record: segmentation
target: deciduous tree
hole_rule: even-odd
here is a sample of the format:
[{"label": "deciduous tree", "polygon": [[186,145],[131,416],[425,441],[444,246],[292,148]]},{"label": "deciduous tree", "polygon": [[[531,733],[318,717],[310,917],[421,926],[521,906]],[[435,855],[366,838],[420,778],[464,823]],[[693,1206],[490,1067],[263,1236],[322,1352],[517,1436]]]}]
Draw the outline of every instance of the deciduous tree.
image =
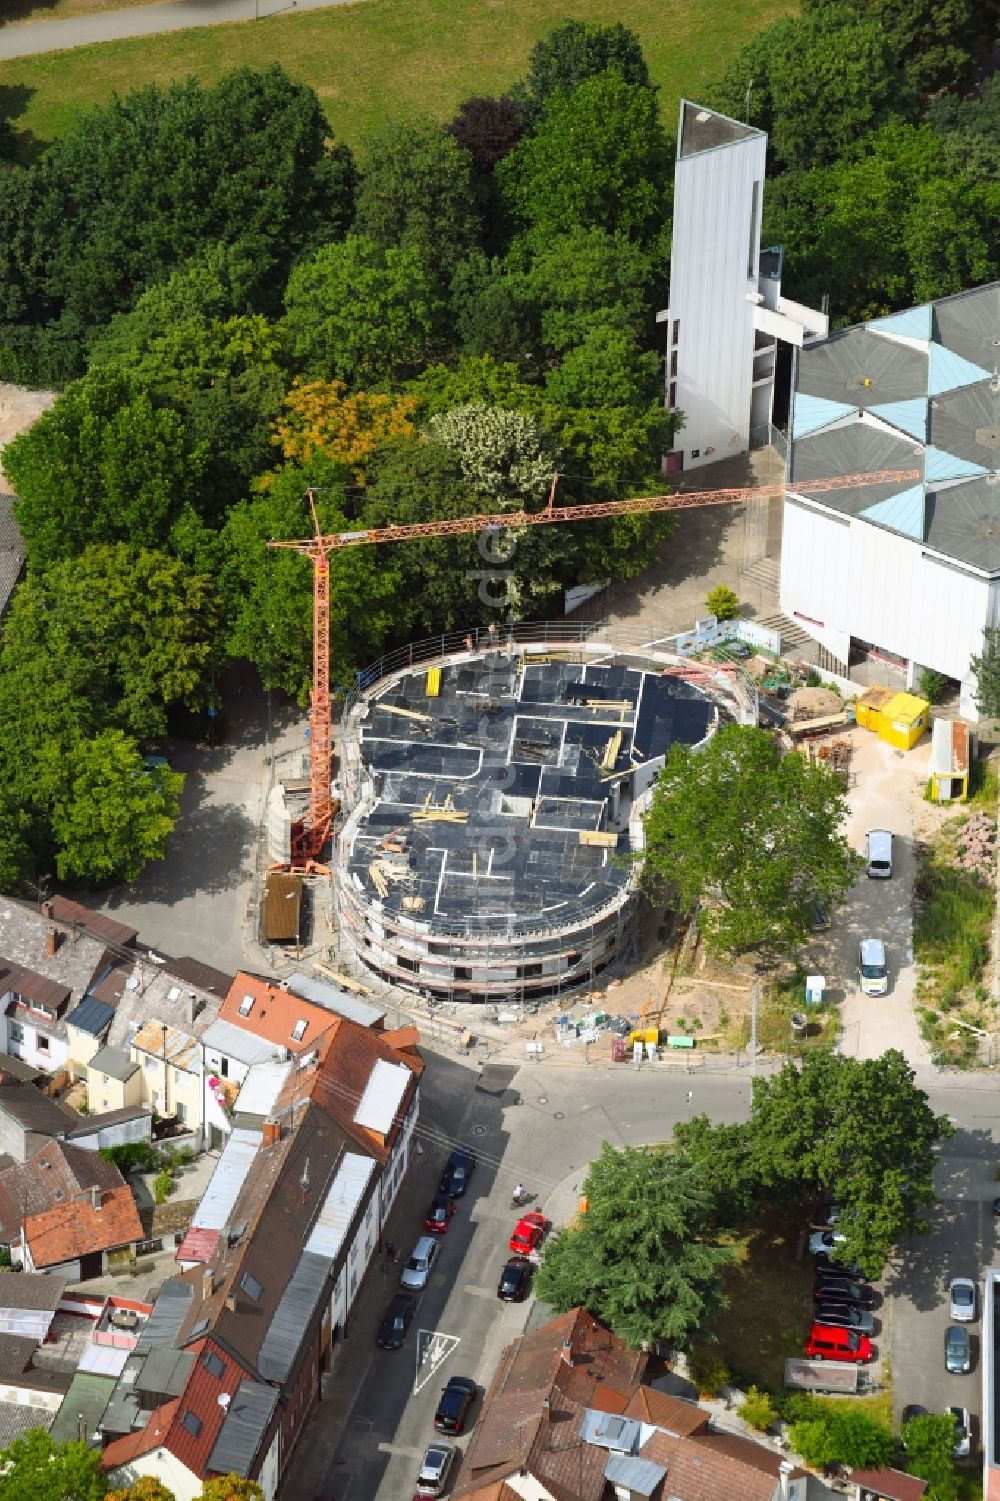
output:
[{"label": "deciduous tree", "polygon": [[671,748],[646,818],[646,886],[669,887],[684,910],[699,909],[699,921],[708,945],[717,950],[755,950],[764,955],[793,951],[810,933],[815,900],[830,904],[844,897],[860,865],[842,833],[847,801],[840,781],[824,764],[810,765],[799,754],[786,754],[764,730],[730,724],[714,734],[708,745],[696,750],[677,744]]},{"label": "deciduous tree", "polygon": [[108,1491],[106,1478],[99,1468],[100,1451],[89,1448],[84,1442],[54,1443],[44,1430],[36,1428],[17,1438],[0,1452],[0,1501],[102,1501]]},{"label": "deciduous tree", "polygon": [[475,172],[483,176],[491,173],[496,165],[517,144],[525,130],[519,106],[511,97],[472,96],[464,101],[446,128],[469,157]]},{"label": "deciduous tree", "polygon": [[536,1279],[537,1294],[561,1312],[580,1304],[611,1327],[627,1344],[637,1347],[660,1341],[683,1350],[709,1322],[722,1303],[721,1274],[733,1251],[715,1243],[708,1229],[712,1204],[696,1170],[663,1148],[625,1148],[618,1151],[605,1142],[598,1158],[591,1164],[582,1189],[589,1206],[578,1227],[555,1234]]},{"label": "deciduous tree", "polygon": [[283,415],[276,422],[273,435],[286,460],[304,469],[316,454],[320,454],[350,469],[355,483],[364,485],[370,460],[381,446],[395,439],[415,434],[413,416],[418,403],[415,396],[360,392],[349,394],[343,382],[295,382],[285,399]]},{"label": "deciduous tree", "polygon": [[928,1501],[954,1501],[958,1494],[958,1482],[953,1461],[953,1452],[956,1441],[956,1429],[954,1419],[948,1411],[942,1414],[922,1414],[911,1419],[902,1426],[901,1437],[906,1449],[906,1466],[909,1473],[929,1482]]},{"label": "deciduous tree", "polygon": [[234,1475],[213,1478],[205,1482],[201,1495],[201,1501],[264,1501],[263,1491],[257,1482]]},{"label": "deciduous tree", "polygon": [[615,69],[627,83],[650,89],[652,85],[639,38],[621,23],[608,24],[568,20],[555,28],[531,49],[525,81],[511,92],[529,120],[533,121],[555,93],[570,92],[584,82],[610,69]]}]

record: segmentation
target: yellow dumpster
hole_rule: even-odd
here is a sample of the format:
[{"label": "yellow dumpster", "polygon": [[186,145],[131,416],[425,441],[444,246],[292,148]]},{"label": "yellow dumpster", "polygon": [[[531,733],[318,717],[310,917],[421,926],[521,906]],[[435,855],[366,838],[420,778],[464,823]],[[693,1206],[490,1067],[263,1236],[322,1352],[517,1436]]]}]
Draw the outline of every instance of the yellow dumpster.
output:
[{"label": "yellow dumpster", "polygon": [[426,681],[426,693],[428,697],[434,697],[439,696],[440,692],[441,676],[441,669],[437,667],[433,667],[427,670]]},{"label": "yellow dumpster", "polygon": [[905,692],[898,692],[881,711],[880,738],[899,749],[908,750],[916,744],[928,729],[930,721],[930,706],[928,701]]},{"label": "yellow dumpster", "polygon": [[856,701],[855,714],[857,724],[878,734],[881,730],[883,711],[896,695],[895,691],[887,686],[875,684],[870,686]]}]

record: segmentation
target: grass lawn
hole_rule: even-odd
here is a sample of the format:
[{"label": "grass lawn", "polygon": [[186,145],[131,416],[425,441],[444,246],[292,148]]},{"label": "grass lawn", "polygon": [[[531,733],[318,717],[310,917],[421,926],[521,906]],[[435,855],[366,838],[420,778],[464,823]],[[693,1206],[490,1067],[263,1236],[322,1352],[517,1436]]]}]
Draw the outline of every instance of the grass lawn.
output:
[{"label": "grass lawn", "polygon": [[803,1224],[802,1213],[772,1208],[765,1210],[758,1224],[741,1245],[737,1258],[727,1270],[724,1289],[730,1305],[715,1320],[718,1354],[739,1384],[751,1382],[774,1393],[782,1391],[784,1383],[784,1364],[786,1357],[801,1356],[808,1331],[812,1301],[812,1261],[807,1258],[795,1260],[795,1252]]},{"label": "grass lawn", "polygon": [[208,84],[238,64],[259,67],[278,60],[292,76],[310,84],[320,96],[336,137],[356,146],[385,120],[425,113],[447,119],[461,100],[474,93],[500,93],[521,74],[533,43],[564,19],[621,21],[640,36],[653,77],[661,88],[663,119],[672,130],[680,95],[697,96],[700,86],[717,76],[743,40],[774,19],[797,9],[792,0],[717,0],[710,6],[686,0],[620,0],[612,7],[597,0],[360,0],[334,9],[181,31],[0,63],[0,105],[25,134],[25,156],[68,129],[82,110],[147,83],[163,85],[194,75]]}]

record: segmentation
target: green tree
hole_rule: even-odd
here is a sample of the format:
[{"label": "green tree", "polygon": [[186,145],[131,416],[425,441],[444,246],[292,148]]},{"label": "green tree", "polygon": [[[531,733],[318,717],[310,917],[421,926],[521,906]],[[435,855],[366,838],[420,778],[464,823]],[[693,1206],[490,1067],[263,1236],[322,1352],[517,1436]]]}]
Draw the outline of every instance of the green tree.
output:
[{"label": "green tree", "polygon": [[981,718],[1000,718],[1000,627],[985,627],[983,649],[980,654],[971,656],[970,671],[975,677],[977,683],[975,701]]},{"label": "green tree", "polygon": [[861,1060],[820,1052],[807,1053],[799,1066],[786,1064],[776,1076],[754,1081],[746,1163],[751,1177],[770,1190],[792,1200],[806,1198],[821,1190],[834,1191],[843,1208],[837,1231],[845,1237],[839,1253],[871,1276],[880,1276],[893,1245],[904,1234],[927,1233],[926,1209],[934,1203],[933,1174],[936,1147],[953,1133],[947,1118],[935,1115],[901,1052],[889,1050],[876,1059]]},{"label": "green tree", "polygon": [[679,1122],[674,1128],[674,1145],[679,1156],[696,1168],[712,1202],[711,1224],[719,1230],[736,1230],[743,1226],[752,1213],[760,1186],[748,1162],[748,1127],[743,1124],[713,1124],[707,1115],[699,1115],[687,1122]]},{"label": "green tree", "polygon": [[859,143],[893,116],[911,117],[915,112],[915,100],[906,88],[892,44],[869,9],[859,20],[847,7],[825,4],[799,18],[785,18],[770,24],[743,46],[712,93],[712,102],[726,114],[744,120],[749,89],[749,123],[768,131],[770,151],[782,167],[799,168],[828,165],[855,153]]},{"label": "green tree", "polygon": [[648,887],[670,886],[683,910],[699,909],[699,923],[711,949],[732,951],[755,950],[765,956],[790,950],[809,936],[816,899],[831,904],[845,896],[860,865],[842,833],[847,803],[841,783],[825,765],[810,765],[798,754],[785,755],[768,733],[756,728],[727,724],[703,748],[671,747],[646,820],[645,880]]},{"label": "green tree", "polygon": [[15,515],[26,542],[31,565],[37,568],[74,555],[91,543],[127,540],[139,546],[156,546],[168,538],[171,525],[186,502],[196,503],[208,455],[203,446],[191,442],[177,413],[156,405],[137,379],[115,371],[97,371],[69,387],[43,417],[4,448],[4,469],[16,489]]},{"label": "green tree", "polygon": [[176,824],[184,776],[164,768],[146,768],[139,747],[119,730],[108,729],[89,740],[79,739],[57,766],[50,767],[50,778],[55,787],[51,809],[51,828],[57,847],[55,862],[59,880],[98,883],[114,880],[134,880],[149,861],[164,858],[167,838]]},{"label": "green tree", "polygon": [[906,1467],[910,1473],[929,1482],[928,1501],[954,1501],[958,1494],[958,1483],[953,1461],[953,1451],[956,1440],[955,1421],[949,1412],[942,1414],[925,1414],[912,1418],[902,1426],[901,1435],[906,1451]]},{"label": "green tree", "polygon": [[[218,584],[227,624],[225,647],[232,656],[245,658],[256,666],[265,685],[280,687],[304,704],[309,694],[312,670],[312,574],[310,561],[291,550],[268,548],[270,539],[295,539],[312,535],[312,526],[304,497],[309,486],[315,485],[320,522],[326,532],[357,530],[362,524],[346,510],[345,471],[317,456],[306,471],[289,466],[272,476],[269,486],[232,509],[222,533],[223,561]],[[355,669],[377,656],[392,624],[399,601],[399,567],[390,556],[380,560],[373,548],[361,546],[335,552],[330,559],[330,657],[333,682],[350,682]]]},{"label": "green tree", "polygon": [[174,1501],[174,1493],[169,1490],[155,1477],[144,1475],[125,1488],[118,1488],[108,1491],[106,1501]]},{"label": "green tree", "polygon": [[[538,244],[519,277],[523,299],[538,309],[541,340],[550,349],[559,353],[581,343],[591,332],[614,325],[642,335],[650,319],[650,294],[653,272],[650,255],[622,233],[597,226],[571,227]],[[523,258],[523,251],[510,256],[514,269]]]},{"label": "green tree", "polygon": [[812,1467],[821,1468],[830,1464],[842,1464],[852,1467],[879,1468],[890,1463],[895,1453],[895,1441],[891,1430],[859,1407],[817,1402],[815,1414],[793,1423],[788,1434],[790,1446]]},{"label": "green tree", "polygon": [[472,190],[470,155],[447,129],[429,118],[391,122],[366,143],[365,166],[358,192],[355,231],[383,250],[403,248],[413,251],[443,286],[459,260],[478,243],[479,228]]},{"label": "green tree", "polygon": [[534,134],[525,138],[496,169],[504,199],[513,215],[530,230],[533,240],[540,244],[575,227],[599,227],[645,244],[651,243],[661,226],[670,168],[668,148],[659,120],[654,90],[627,82],[619,71],[611,69],[583,82],[570,93],[557,92],[550,97]]},{"label": "green tree", "polygon": [[567,350],[560,364],[547,375],[545,386],[547,395],[560,405],[569,408],[647,410],[653,403],[662,412],[661,358],[655,351],[643,351],[633,330],[603,323],[590,329],[575,346]]},{"label": "green tree", "polygon": [[663,1148],[614,1148],[604,1142],[600,1156],[590,1165],[583,1189],[589,1204],[579,1227],[555,1234],[535,1282],[538,1295],[562,1313],[579,1304],[585,1307],[634,1348],[660,1341],[685,1349],[724,1303],[720,1279],[733,1250],[716,1244],[706,1229],[712,1205],[696,1171]]},{"label": "green tree", "polygon": [[200,1497],[200,1501],[263,1501],[263,1491],[257,1482],[234,1475],[213,1478],[205,1482]]},{"label": "green tree", "polygon": [[383,250],[367,237],[352,235],[339,244],[328,245],[297,266],[290,277],[286,294],[285,332],[295,370],[310,378],[341,379],[352,385],[370,388],[408,374],[426,361],[439,311],[431,274],[417,249],[410,245]]},{"label": "green tree", "polygon": [[[989,34],[989,20],[972,0],[855,0],[837,0],[837,13],[865,22],[873,22],[880,27],[916,90],[923,94],[947,88],[951,89],[968,78],[974,66],[974,55],[980,36]],[[805,0],[803,14],[822,13],[829,5],[829,0]],[[994,29],[998,18],[995,3],[992,8]]]},{"label": "green tree", "polygon": [[748,1389],[745,1399],[738,1409],[738,1414],[745,1423],[761,1432],[767,1432],[774,1424],[778,1416],[777,1410],[768,1393],[759,1389],[752,1384]]},{"label": "green tree", "polygon": [[167,711],[176,704],[195,709],[204,703],[218,619],[213,582],[165,555],[118,544],[90,546],[77,558],[56,564],[43,574],[31,574],[12,600],[0,661],[0,692],[14,700],[32,693],[48,678],[50,686],[42,690],[57,716],[66,708],[66,725],[57,737],[62,742],[74,723],[87,734],[111,724],[143,740],[160,739],[167,731]]},{"label": "green tree", "polygon": [[706,606],[710,614],[714,614],[718,621],[725,621],[736,618],[739,614],[740,604],[737,594],[728,585],[719,585],[710,590],[706,598]]},{"label": "green tree", "polygon": [[488,507],[516,505],[528,509],[538,505],[547,495],[557,463],[557,455],[550,438],[530,415],[481,403],[473,403],[436,414],[427,423],[427,432],[431,440],[451,449],[458,458],[463,478],[473,492]]},{"label": "green tree", "polygon": [[0,1501],[102,1501],[107,1491],[107,1480],[99,1468],[101,1455],[83,1442],[54,1443],[43,1429],[31,1429],[0,1451]]},{"label": "green tree", "polygon": [[529,57],[527,77],[511,91],[526,119],[533,122],[555,93],[570,93],[582,83],[613,67],[627,83],[650,89],[652,85],[639,38],[623,25],[568,20],[555,28],[535,45]]}]

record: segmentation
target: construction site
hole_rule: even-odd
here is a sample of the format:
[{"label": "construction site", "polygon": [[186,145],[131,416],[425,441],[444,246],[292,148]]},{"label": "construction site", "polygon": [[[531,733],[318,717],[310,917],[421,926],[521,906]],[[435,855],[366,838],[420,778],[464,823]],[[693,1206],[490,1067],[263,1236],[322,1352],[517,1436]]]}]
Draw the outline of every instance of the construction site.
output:
[{"label": "construction site", "polygon": [[344,810],[338,823],[333,877],[342,951],[383,980],[441,1001],[526,1001],[547,999],[588,984],[633,947],[637,901],[635,856],[642,848],[642,816],[664,757],[672,744],[699,745],[713,732],[724,706],[726,684],[700,686],[690,671],[608,654],[607,643],[561,651],[469,639],[469,647],[427,664],[390,673],[349,705],[342,728],[341,758]]}]

